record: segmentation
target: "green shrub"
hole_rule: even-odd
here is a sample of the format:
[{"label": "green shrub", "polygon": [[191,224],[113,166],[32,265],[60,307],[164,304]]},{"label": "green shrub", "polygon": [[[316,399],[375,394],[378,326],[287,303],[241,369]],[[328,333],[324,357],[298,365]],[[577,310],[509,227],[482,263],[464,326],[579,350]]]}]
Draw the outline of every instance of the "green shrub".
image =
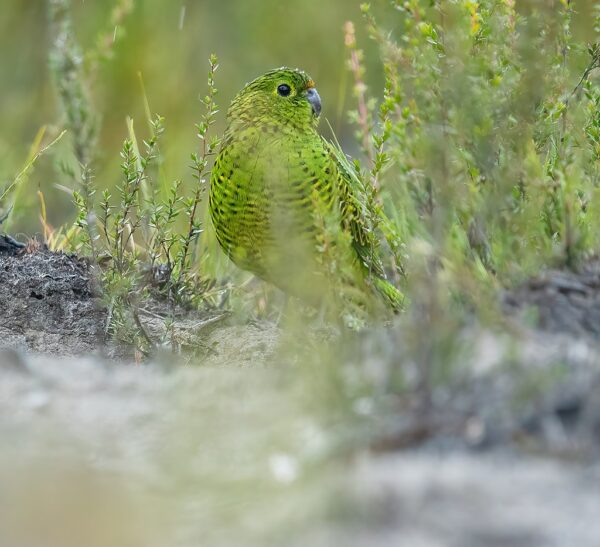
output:
[{"label": "green shrub", "polygon": [[[382,241],[390,276],[407,293],[407,308],[418,331],[448,336],[475,311],[483,318],[493,316],[498,288],[510,286],[548,266],[575,267],[598,248],[598,191],[600,148],[599,88],[593,78],[600,63],[600,10],[565,0],[549,2],[532,0],[518,5],[514,0],[392,0],[393,16],[380,23],[376,15],[381,4],[360,6],[369,36],[377,44],[385,81],[381,94],[367,88],[367,68],[352,23],[345,24],[345,40],[357,107],[350,114],[363,157],[351,165],[366,190],[366,207],[375,249]],[[202,198],[213,152],[219,142],[207,135],[217,116],[214,77],[217,59],[211,59],[204,118],[197,126],[201,152],[191,156],[195,187],[161,175],[159,143],[166,123],[161,116],[149,117],[150,134],[140,152],[132,123],[122,151],[122,181],[114,196],[93,178],[98,117],[89,100],[88,86],[98,59],[111,56],[101,48],[93,55],[80,55],[70,27],[68,5],[64,0],[50,0],[56,37],[51,59],[78,170],[64,169],[80,186],[75,194],[80,232],[70,243],[78,252],[87,251],[103,264],[103,277],[115,324],[123,325],[125,312],[137,323],[135,305],[158,282],[164,295],[176,302],[195,305],[224,302],[205,290],[214,283],[215,246],[202,237]],[[132,5],[124,1],[114,15],[123,18]],[[258,314],[255,295],[245,296]],[[96,201],[97,189],[103,191],[99,205]],[[78,59],[88,59],[88,64],[80,67]]]}]

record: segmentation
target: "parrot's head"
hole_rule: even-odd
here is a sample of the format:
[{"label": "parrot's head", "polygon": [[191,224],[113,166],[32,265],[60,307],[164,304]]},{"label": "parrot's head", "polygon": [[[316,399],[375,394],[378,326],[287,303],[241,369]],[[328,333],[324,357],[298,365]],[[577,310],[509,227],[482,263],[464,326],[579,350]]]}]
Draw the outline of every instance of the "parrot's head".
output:
[{"label": "parrot's head", "polygon": [[258,124],[263,123],[271,125],[289,125],[299,129],[316,127],[321,108],[321,101],[312,79],[304,72],[297,69],[279,68],[270,71],[249,83],[241,90],[233,101],[229,111],[230,120],[242,120]]}]

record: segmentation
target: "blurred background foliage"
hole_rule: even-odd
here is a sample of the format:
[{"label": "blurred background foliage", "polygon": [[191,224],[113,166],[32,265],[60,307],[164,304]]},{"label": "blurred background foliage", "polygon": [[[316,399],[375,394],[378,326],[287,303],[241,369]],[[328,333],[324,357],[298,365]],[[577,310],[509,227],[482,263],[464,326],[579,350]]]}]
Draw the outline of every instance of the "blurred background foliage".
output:
[{"label": "blurred background foliage", "polygon": [[[119,176],[119,151],[127,133],[126,116],[132,117],[137,131],[147,131],[141,75],[152,113],[159,113],[166,118],[166,135],[161,148],[165,178],[191,178],[188,166],[190,153],[198,149],[195,126],[201,114],[209,55],[216,52],[221,62],[216,84],[220,91],[217,100],[222,110],[216,119],[215,134],[223,130],[227,105],[244,83],[271,68],[286,65],[303,68],[316,79],[324,104],[324,115],[338,132],[343,144],[352,147],[347,118],[344,114],[350,95],[351,83],[345,64],[343,25],[348,18],[360,18],[358,2],[306,0],[300,4],[290,4],[272,0],[253,2],[242,0],[204,0],[169,2],[154,0],[109,2],[94,0],[73,0],[74,32],[84,52],[109,49],[109,55],[86,60],[87,64],[98,62],[98,68],[91,92],[95,108],[101,117],[98,160],[94,166],[96,183],[99,188],[113,187]],[[41,126],[48,125],[48,134],[57,132],[62,121],[48,66],[48,55],[51,42],[47,1],[3,0],[0,22],[0,64],[3,68],[0,80],[0,184],[9,183],[23,164],[30,146]],[[53,166],[56,159],[50,156],[41,160],[20,196],[10,229],[30,234],[41,230],[38,218],[39,204],[36,192],[39,188],[45,196],[49,223],[55,226],[74,219],[76,212],[70,195],[55,188],[54,183],[63,183]],[[375,87],[382,87],[383,69],[377,61],[377,46],[367,40],[364,28],[359,24],[357,31],[370,68],[368,76]],[[56,157],[68,154],[66,139],[58,147]],[[385,14],[393,9],[385,2],[380,3]]]}]

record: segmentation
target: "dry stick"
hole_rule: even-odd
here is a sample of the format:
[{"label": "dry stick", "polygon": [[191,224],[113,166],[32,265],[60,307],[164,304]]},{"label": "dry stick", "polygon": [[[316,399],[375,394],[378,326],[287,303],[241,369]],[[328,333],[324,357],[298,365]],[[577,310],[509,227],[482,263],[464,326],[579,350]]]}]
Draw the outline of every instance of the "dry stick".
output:
[{"label": "dry stick", "polygon": [[130,309],[135,322],[139,330],[143,337],[149,345],[151,349],[155,349],[155,343],[150,337],[142,323],[139,316],[137,305],[134,305],[129,295],[126,296],[126,301]]},{"label": "dry stick", "polygon": [[568,97],[566,101],[567,104],[575,93],[580,89],[583,84],[588,78],[591,72],[596,69],[600,67],[600,46],[595,48],[594,53],[590,62],[586,68],[578,83],[571,92]]}]

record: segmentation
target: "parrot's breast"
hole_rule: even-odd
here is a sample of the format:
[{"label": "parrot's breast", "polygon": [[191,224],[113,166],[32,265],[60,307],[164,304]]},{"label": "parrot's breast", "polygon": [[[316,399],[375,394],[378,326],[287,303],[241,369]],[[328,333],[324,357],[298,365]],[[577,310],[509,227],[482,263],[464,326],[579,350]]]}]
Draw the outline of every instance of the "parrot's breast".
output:
[{"label": "parrot's breast", "polygon": [[313,276],[318,272],[316,213],[324,207],[331,208],[333,204],[333,164],[318,134],[302,135],[279,132],[274,128],[250,127],[226,138],[213,168],[210,193],[210,211],[217,237],[223,249],[239,267],[249,270],[291,292],[298,292],[290,285],[314,283]]}]

